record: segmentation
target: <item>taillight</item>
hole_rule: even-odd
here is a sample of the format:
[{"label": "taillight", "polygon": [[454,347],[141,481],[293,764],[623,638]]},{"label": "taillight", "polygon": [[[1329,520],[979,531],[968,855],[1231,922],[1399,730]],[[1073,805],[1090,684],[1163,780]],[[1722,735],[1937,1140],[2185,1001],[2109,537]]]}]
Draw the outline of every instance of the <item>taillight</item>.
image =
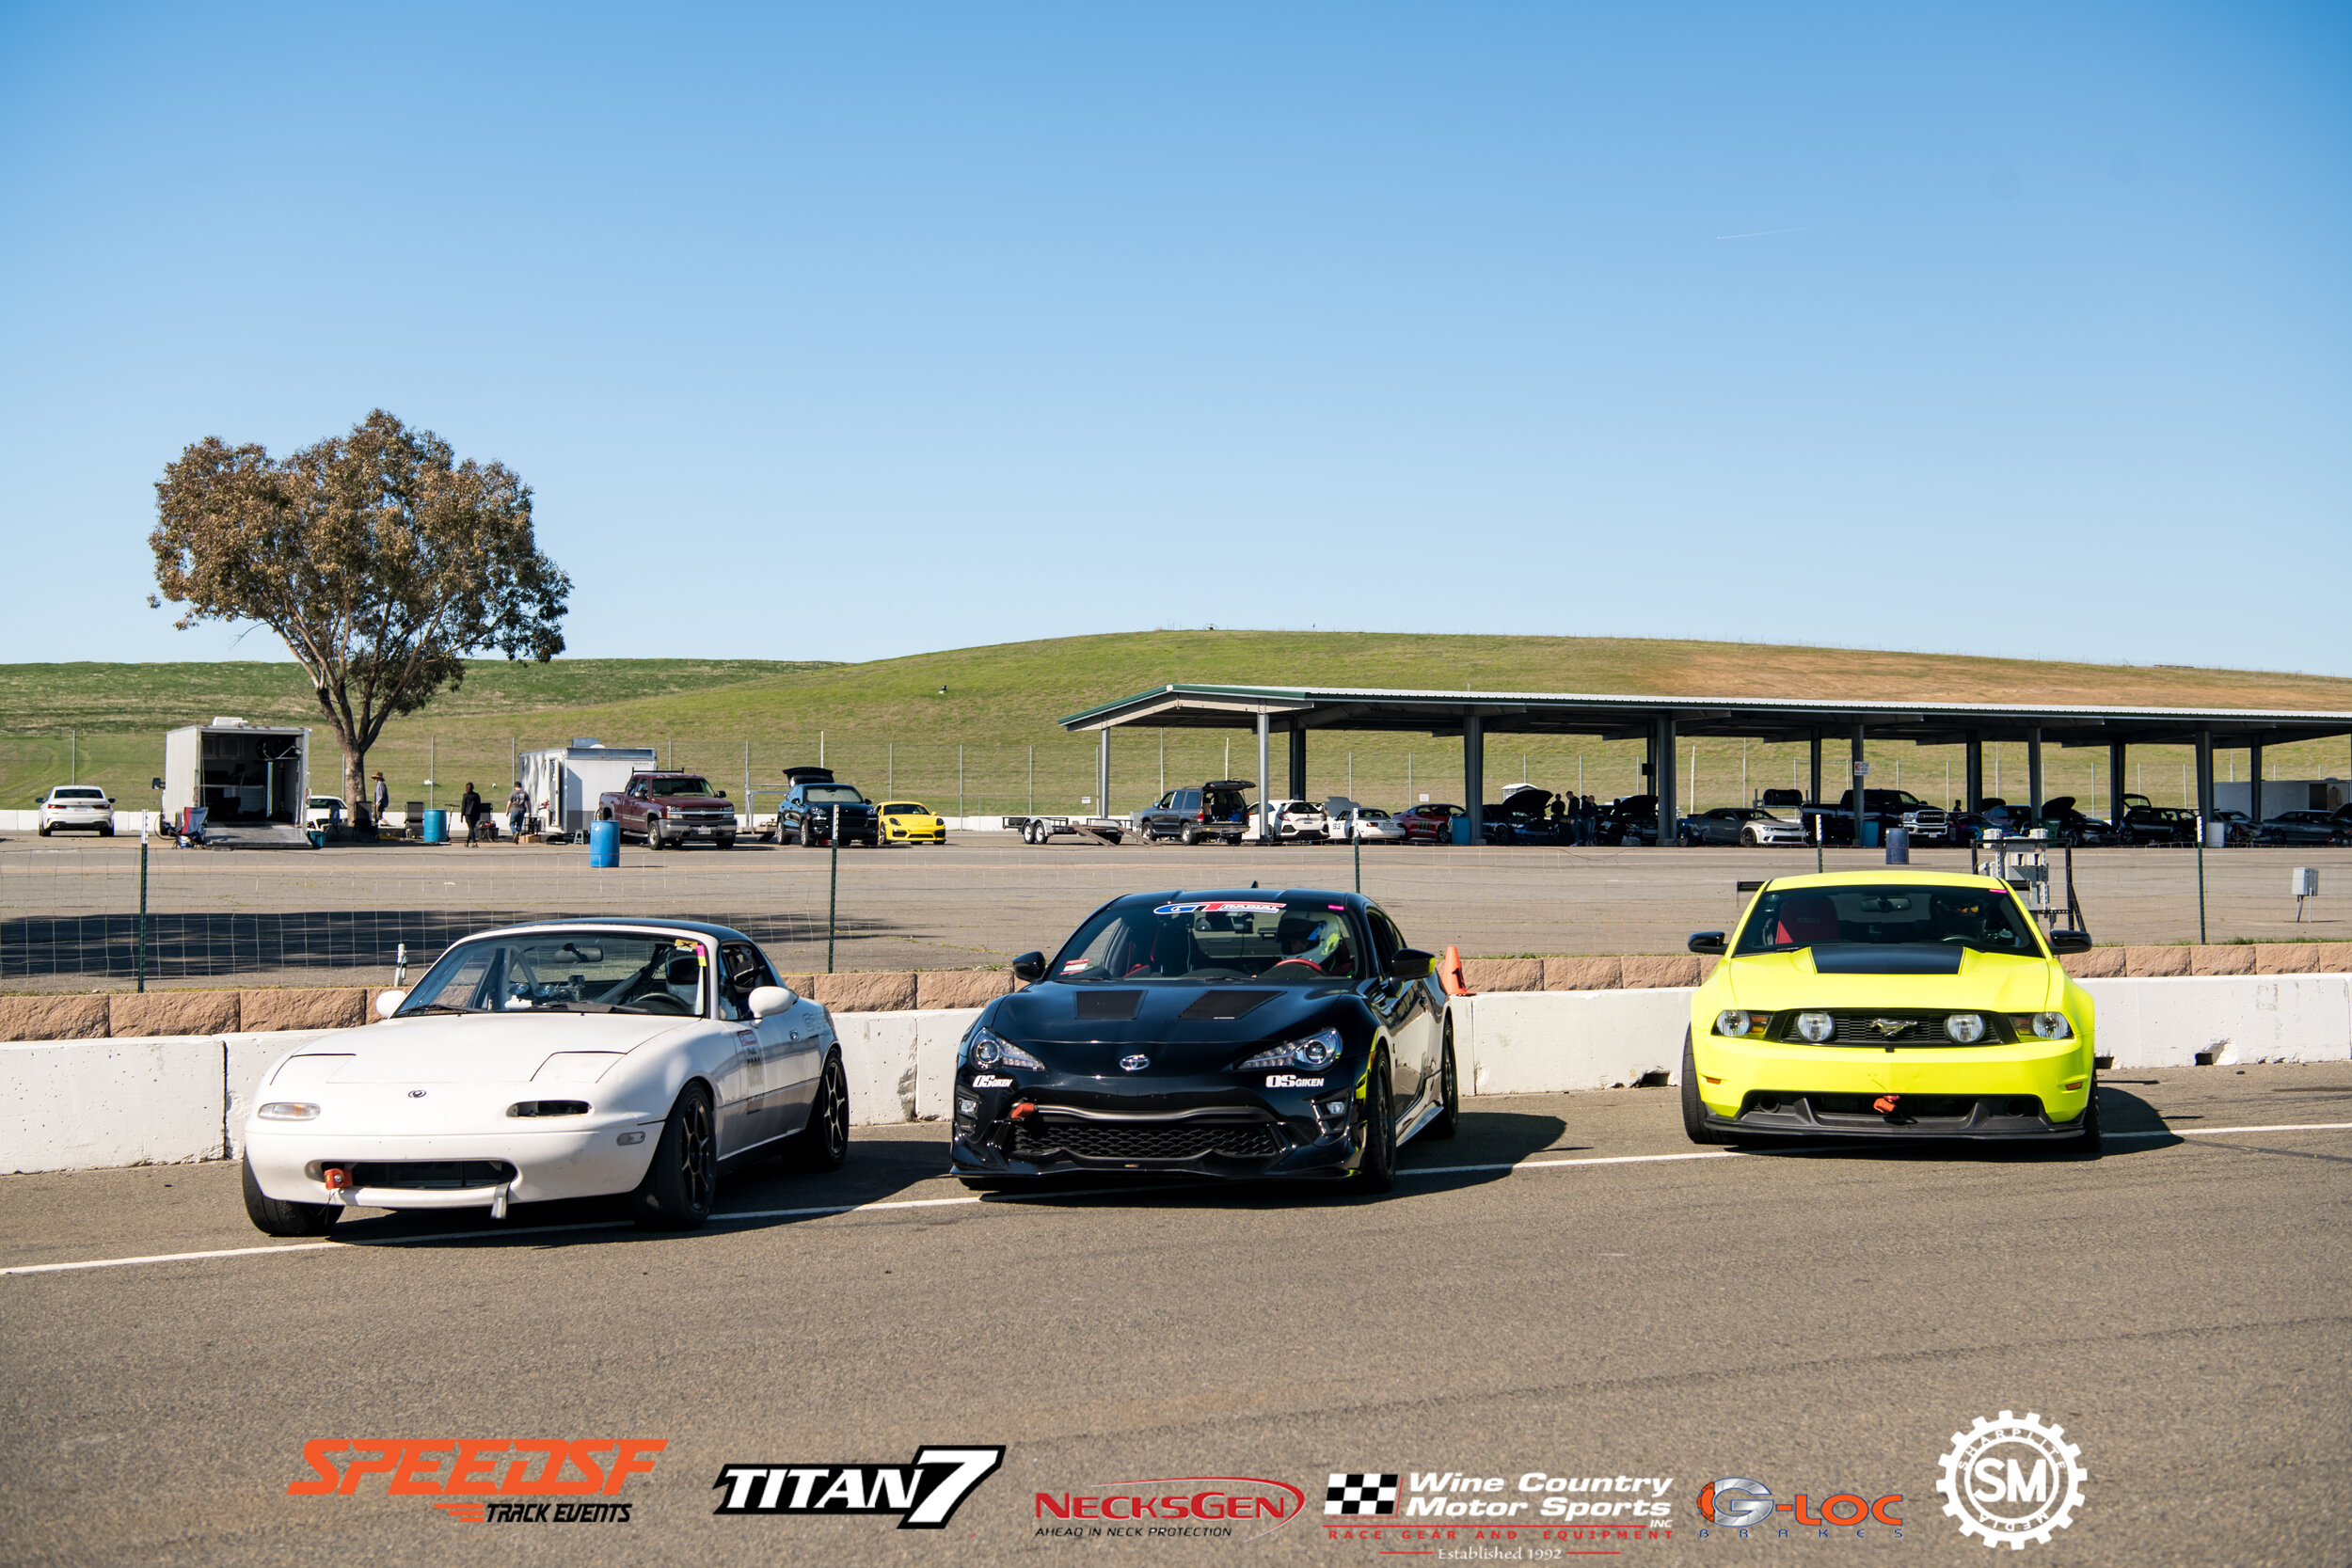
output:
[{"label": "taillight", "polygon": [[1204,808],[1197,814],[1196,818],[1197,822],[1206,823],[1209,819]]}]

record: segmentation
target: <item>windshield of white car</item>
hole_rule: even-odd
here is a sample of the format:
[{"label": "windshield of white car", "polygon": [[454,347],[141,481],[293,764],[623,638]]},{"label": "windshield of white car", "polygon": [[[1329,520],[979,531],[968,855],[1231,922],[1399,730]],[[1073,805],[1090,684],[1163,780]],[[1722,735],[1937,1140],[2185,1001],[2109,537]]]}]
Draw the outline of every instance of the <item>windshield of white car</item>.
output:
[{"label": "windshield of white car", "polygon": [[699,777],[658,778],[647,781],[647,794],[653,798],[699,797],[708,798],[713,793],[707,781]]},{"label": "windshield of white car", "polygon": [[701,1016],[704,977],[708,973],[706,944],[698,939],[633,931],[595,930],[490,935],[457,943],[440,958],[404,1002],[395,1017],[425,1012],[611,1011],[666,1016]]},{"label": "windshield of white car", "polygon": [[822,803],[831,802],[862,803],[865,797],[853,786],[841,784],[810,785],[804,790],[803,799],[808,801]]},{"label": "windshield of white car", "polygon": [[61,800],[101,800],[104,798],[103,790],[93,787],[77,787],[60,786],[53,790],[53,799]]},{"label": "windshield of white car", "polygon": [[1990,888],[1927,884],[1869,884],[1769,890],[1760,895],[1740,933],[1736,954],[1765,954],[1829,944],[1955,944],[1985,952],[2041,957],[2042,950],[2030,920],[2010,895]]},{"label": "windshield of white car", "polygon": [[1064,946],[1047,974],[1051,980],[1076,984],[1161,980],[1305,984],[1333,979],[1357,980],[1363,973],[1359,944],[1344,909],[1327,900],[1284,899],[1278,895],[1180,900],[1159,904],[1135,899],[1097,911]]}]

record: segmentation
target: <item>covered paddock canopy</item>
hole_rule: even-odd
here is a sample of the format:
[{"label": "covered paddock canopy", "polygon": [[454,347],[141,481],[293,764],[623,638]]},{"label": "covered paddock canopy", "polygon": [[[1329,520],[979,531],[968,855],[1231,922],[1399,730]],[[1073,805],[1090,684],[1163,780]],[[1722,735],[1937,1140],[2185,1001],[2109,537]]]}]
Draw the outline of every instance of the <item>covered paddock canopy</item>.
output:
[{"label": "covered paddock canopy", "polygon": [[1577,736],[1646,741],[1650,785],[1659,798],[1661,842],[1674,837],[1677,738],[1697,736],[1811,743],[1812,798],[1822,799],[1822,746],[1844,740],[1851,750],[1831,796],[1841,792],[1867,739],[1965,745],[1968,809],[1977,809],[1983,796],[1982,744],[2021,741],[2027,748],[2029,803],[2042,804],[2042,747],[2107,747],[2113,799],[2125,794],[2126,748],[2136,743],[2193,746],[2200,816],[2210,815],[2214,805],[2213,753],[2216,748],[2250,751],[2256,817],[2260,817],[2261,755],[2265,746],[2352,735],[2352,713],[1988,704],[1855,702],[1574,693],[1409,690],[1169,684],[1060,719],[1065,732],[1099,731],[1098,801],[1109,799],[1109,731],[1121,726],[1254,730],[1258,739],[1258,782],[1268,780],[1271,736],[1288,736],[1289,798],[1307,798],[1305,736],[1311,730],[1413,733],[1463,739],[1466,801],[1474,839],[1483,833],[1485,738],[1493,734]]}]

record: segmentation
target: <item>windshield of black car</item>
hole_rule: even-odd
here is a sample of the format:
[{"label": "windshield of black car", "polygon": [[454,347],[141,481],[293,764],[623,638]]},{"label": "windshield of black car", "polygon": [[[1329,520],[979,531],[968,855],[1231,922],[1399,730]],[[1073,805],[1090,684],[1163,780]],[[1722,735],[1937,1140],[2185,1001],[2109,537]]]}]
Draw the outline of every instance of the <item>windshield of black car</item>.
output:
[{"label": "windshield of black car", "polygon": [[1097,912],[1066,943],[1049,970],[1048,979],[1080,984],[1152,980],[1233,981],[1304,984],[1329,979],[1358,979],[1364,972],[1360,944],[1344,908],[1326,900],[1241,897],[1160,903],[1127,901]]},{"label": "windshield of black car", "polygon": [[588,930],[489,936],[460,942],[444,954],[403,1002],[399,1016],[429,1010],[480,1012],[549,1009],[637,1012],[668,1016],[700,1015],[703,975],[707,973],[704,944],[695,939],[633,931]]},{"label": "windshield of black car", "polygon": [[655,798],[690,797],[709,797],[713,792],[706,781],[698,776],[678,778],[658,778],[648,781],[648,794]]},{"label": "windshield of black car", "polygon": [[1736,953],[1763,954],[1832,943],[1961,945],[1980,951],[2041,957],[2042,950],[2030,920],[2010,894],[1993,888],[1925,884],[1868,884],[1768,890],[1760,895],[1741,931]]},{"label": "windshield of black car", "polygon": [[803,797],[807,801],[820,803],[837,802],[844,803],[863,803],[864,796],[852,786],[842,784],[807,785]]}]

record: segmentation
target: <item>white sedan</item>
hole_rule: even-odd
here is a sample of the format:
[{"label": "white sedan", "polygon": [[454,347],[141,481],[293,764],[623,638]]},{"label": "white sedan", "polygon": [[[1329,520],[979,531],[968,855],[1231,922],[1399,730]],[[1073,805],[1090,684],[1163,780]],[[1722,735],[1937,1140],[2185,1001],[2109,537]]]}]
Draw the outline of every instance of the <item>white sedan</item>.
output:
[{"label": "white sedan", "polygon": [[385,1022],[309,1040],[267,1069],[245,1129],[244,1196],[251,1221],[268,1235],[322,1235],[349,1209],[485,1209],[503,1218],[509,1203],[627,1195],[631,1216],[647,1227],[691,1228],[709,1216],[717,1180],[725,1169],[781,1153],[800,1169],[836,1169],[848,1153],[847,1080],[830,1013],[780,985],[761,951],[739,932],[696,921],[564,920],[492,930],[453,943],[410,992],[385,992],[376,1005]]},{"label": "white sedan", "polygon": [[1406,837],[1406,830],[1388,813],[1378,808],[1356,806],[1329,818],[1329,837],[1335,842],[1357,840],[1366,843],[1386,842],[1404,842]]},{"label": "white sedan", "polygon": [[53,787],[47,797],[35,800],[39,808],[37,832],[43,837],[61,828],[96,831],[101,836],[113,836],[113,806],[102,788],[95,786],[64,785]]}]

